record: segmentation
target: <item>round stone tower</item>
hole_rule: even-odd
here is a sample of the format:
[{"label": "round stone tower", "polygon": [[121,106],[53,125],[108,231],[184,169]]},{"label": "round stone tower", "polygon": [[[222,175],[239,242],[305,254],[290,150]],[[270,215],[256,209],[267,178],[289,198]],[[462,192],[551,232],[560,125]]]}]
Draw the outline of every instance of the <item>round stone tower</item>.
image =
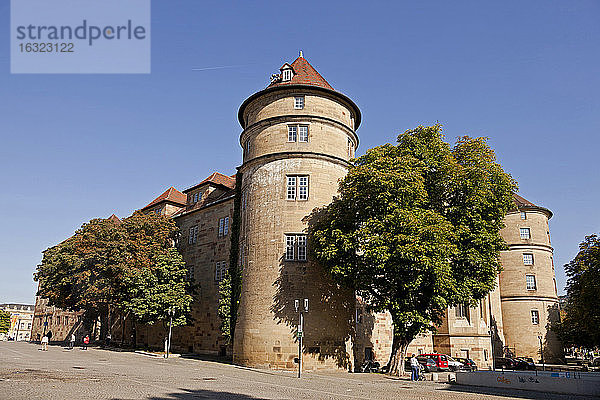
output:
[{"label": "round stone tower", "polygon": [[505,216],[505,226],[501,233],[510,250],[500,253],[503,270],[500,275],[500,293],[503,323],[504,323],[505,348],[517,356],[534,358],[536,361],[541,360],[539,348],[543,348],[544,362],[552,362],[562,356],[562,347],[553,332],[549,330],[550,323],[559,318],[558,300],[553,259],[553,249],[551,245],[548,220],[553,216],[548,209],[538,206],[515,194],[514,197],[516,208]]},{"label": "round stone tower", "polygon": [[233,355],[235,363],[249,366],[275,368],[298,368],[293,359],[299,356],[296,329],[299,316],[294,301],[299,298],[301,309],[305,299],[309,299],[309,311],[304,315],[303,360],[305,369],[340,367],[348,367],[352,351],[349,346],[355,303],[353,294],[339,288],[327,278],[320,267],[307,257],[306,218],[313,209],[330,203],[338,188],[338,182],[347,172],[348,165],[358,144],[357,130],[361,119],[360,111],[353,101],[334,90],[301,54],[292,64],[285,63],[266,89],[252,95],[241,105],[238,116],[242,129],[240,143],[243,148],[243,163],[239,170],[241,181],[240,264],[242,268],[242,289],[234,341]]}]

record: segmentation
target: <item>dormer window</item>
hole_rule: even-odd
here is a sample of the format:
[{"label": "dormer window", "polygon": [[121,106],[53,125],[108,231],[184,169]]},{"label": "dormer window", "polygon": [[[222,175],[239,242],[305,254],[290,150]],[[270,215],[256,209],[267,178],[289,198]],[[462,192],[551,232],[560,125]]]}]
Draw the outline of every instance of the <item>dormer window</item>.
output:
[{"label": "dormer window", "polygon": [[289,81],[291,80],[293,76],[293,72],[291,68],[287,68],[282,71],[282,81],[284,82]]}]

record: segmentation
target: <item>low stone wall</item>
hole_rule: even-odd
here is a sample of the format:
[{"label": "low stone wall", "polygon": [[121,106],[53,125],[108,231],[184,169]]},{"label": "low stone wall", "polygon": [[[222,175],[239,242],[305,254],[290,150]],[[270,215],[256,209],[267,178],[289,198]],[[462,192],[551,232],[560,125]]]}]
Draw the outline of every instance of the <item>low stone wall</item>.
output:
[{"label": "low stone wall", "polygon": [[460,372],[456,373],[456,383],[466,385],[488,387],[518,389],[548,392],[583,395],[596,396],[600,396],[600,374],[596,373],[564,372],[551,372],[519,371],[479,371],[475,372]]}]

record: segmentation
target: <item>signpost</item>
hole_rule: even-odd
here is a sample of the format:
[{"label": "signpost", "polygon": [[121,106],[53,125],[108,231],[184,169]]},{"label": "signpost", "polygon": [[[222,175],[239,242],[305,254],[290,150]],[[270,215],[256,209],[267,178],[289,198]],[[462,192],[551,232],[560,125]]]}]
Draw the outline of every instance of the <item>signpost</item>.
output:
[{"label": "signpost", "polygon": [[301,376],[302,366],[302,347],[304,333],[303,335],[303,329],[304,321],[303,312],[308,312],[309,308],[309,304],[308,299],[305,298],[304,301],[303,308],[300,307],[300,300],[296,299],[294,303],[296,312],[299,312],[299,321],[297,329],[298,349],[298,378],[302,377]]}]

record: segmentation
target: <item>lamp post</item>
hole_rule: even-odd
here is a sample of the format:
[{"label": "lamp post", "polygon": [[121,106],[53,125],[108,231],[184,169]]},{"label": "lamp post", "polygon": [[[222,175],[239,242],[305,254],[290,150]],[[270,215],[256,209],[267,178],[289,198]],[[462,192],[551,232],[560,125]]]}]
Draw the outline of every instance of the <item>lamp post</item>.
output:
[{"label": "lamp post", "polygon": [[174,311],[172,307],[171,306],[168,310],[168,314],[170,318],[169,323],[169,330],[167,342],[166,355],[165,359],[166,357],[168,360],[170,349],[171,340],[172,330],[172,323]]},{"label": "lamp post", "polygon": [[495,330],[492,330],[492,311],[491,300],[491,296],[492,295],[488,294],[488,298],[489,318],[489,328],[490,338],[491,352],[492,366],[492,370],[495,371],[495,361],[494,342]]},{"label": "lamp post", "polygon": [[294,302],[296,312],[299,313],[299,321],[297,329],[298,345],[298,378],[302,377],[301,376],[302,364],[302,354],[303,332],[303,327],[304,321],[303,316],[303,312],[308,312],[309,308],[309,302],[307,298],[304,299],[304,308],[300,308],[300,300],[296,299]]},{"label": "lamp post", "polygon": [[537,335],[539,336],[538,337],[540,345],[540,351],[541,359],[543,370],[544,371],[545,371],[545,367],[543,351],[542,337],[541,333]]}]

